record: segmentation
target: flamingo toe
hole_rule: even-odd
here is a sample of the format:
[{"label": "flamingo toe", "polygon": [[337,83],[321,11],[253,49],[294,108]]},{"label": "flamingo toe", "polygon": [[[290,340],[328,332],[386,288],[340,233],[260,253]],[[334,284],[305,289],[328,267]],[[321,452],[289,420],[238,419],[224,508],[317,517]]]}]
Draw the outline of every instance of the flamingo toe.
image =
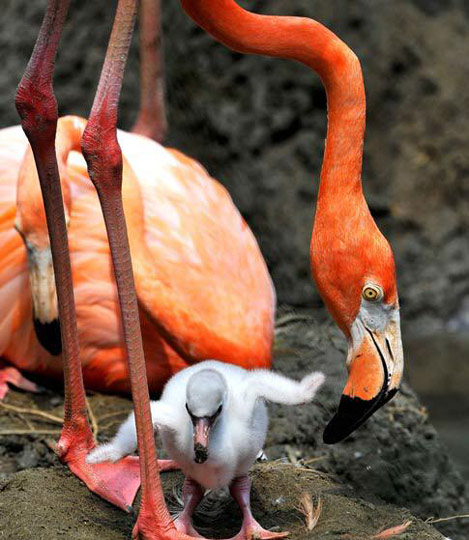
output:
[{"label": "flamingo toe", "polygon": [[40,392],[41,388],[36,384],[23,376],[20,371],[12,366],[9,366],[4,368],[0,369],[0,401],[5,398],[9,390],[9,384],[10,384],[22,390],[35,393]]}]

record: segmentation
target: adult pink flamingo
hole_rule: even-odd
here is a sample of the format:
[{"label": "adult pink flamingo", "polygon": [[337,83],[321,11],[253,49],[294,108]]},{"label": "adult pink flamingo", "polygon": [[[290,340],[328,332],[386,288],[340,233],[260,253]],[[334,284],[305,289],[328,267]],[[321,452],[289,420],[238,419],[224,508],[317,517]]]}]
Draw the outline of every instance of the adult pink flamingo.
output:
[{"label": "adult pink flamingo", "polygon": [[[212,357],[246,367],[265,367],[270,365],[275,303],[270,278],[254,238],[224,188],[214,181],[198,163],[174,150],[168,150],[145,137],[119,131],[119,140],[124,153],[123,198],[130,236],[150,390],[156,393],[174,373],[196,361]],[[59,355],[61,343],[51,253],[44,210],[32,152],[28,149],[22,164],[7,163],[5,174],[0,171],[3,205],[0,238],[0,321],[0,353],[6,361],[0,399],[7,391],[7,375],[13,376],[15,367],[23,373],[21,381],[31,372],[46,380],[60,381],[63,377],[63,364]],[[70,116],[59,119],[56,140],[57,154],[66,214],[80,342],[80,355],[85,387],[99,391],[130,392],[117,299],[106,232],[96,192],[89,179],[79,145],[87,121]],[[20,153],[27,142],[20,139],[19,127],[0,131],[1,149],[20,145]],[[17,185],[16,218],[14,211]]]},{"label": "adult pink flamingo", "polygon": [[327,307],[348,340],[347,366],[349,374],[338,411],[324,432],[324,442],[335,443],[352,432],[397,392],[402,377],[403,356],[394,260],[391,248],[373,220],[363,194],[361,178],[366,104],[361,66],[355,54],[331,32],[316,21],[307,18],[264,16],[249,13],[231,0],[181,0],[185,11],[201,26],[218,40],[238,52],[259,54],[289,58],[302,62],[318,73],[326,87],[328,106],[328,127],[317,206],[310,249],[310,257],[314,279]]}]

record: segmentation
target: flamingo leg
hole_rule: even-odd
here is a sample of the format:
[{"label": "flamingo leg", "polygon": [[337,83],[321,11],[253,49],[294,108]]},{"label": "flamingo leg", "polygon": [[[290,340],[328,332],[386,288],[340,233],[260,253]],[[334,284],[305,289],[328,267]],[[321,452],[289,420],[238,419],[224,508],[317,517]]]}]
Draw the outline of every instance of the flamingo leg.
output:
[{"label": "flamingo leg", "polygon": [[189,538],[176,530],[165,503],[157,461],[139,317],[122,197],[122,153],[117,140],[117,121],[118,103],[126,61],[137,9],[137,0],[119,0],[110,40],[97,91],[88,123],[82,138],[82,151],[87,162],[89,175],[97,191],[105,221],[118,291],[134,408],[140,464],[142,492],[140,512],[133,531],[133,538],[143,540],[159,540]]},{"label": "flamingo leg", "polygon": [[138,458],[127,458],[116,464],[89,465],[84,460],[95,444],[87,416],[86,401],[82,376],[70,260],[61,187],[55,149],[55,139],[58,116],[57,104],[52,87],[52,79],[57,48],[69,5],[69,0],[49,0],[43,23],[31,58],[19,86],[16,98],[16,106],[21,119],[21,123],[33,150],[44,202],[53,260],[58,301],[63,351],[65,398],[64,425],[57,447],[58,456],[91,490],[112,503],[126,510],[132,502],[140,484]]},{"label": "flamingo leg", "polygon": [[161,21],[161,0],[141,0],[139,19],[140,72],[141,84],[140,109],[137,119],[131,131],[149,137],[160,143],[164,140],[167,128],[164,95],[164,68],[162,51],[163,47]]}]

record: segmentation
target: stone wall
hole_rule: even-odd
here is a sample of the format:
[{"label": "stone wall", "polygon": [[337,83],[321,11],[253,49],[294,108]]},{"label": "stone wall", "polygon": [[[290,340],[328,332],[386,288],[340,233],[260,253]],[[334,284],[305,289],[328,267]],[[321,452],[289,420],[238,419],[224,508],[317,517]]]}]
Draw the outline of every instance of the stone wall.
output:
[{"label": "stone wall", "polygon": [[[463,0],[327,0],[268,0],[242,3],[248,8],[262,12],[313,16],[331,28],[351,46],[362,62],[367,89],[368,117],[364,173],[366,196],[378,223],[392,243],[396,255],[402,309],[405,321],[422,316],[436,328],[451,319],[456,326],[463,324],[465,314],[460,309],[469,293],[468,187],[469,165],[469,94],[466,89],[469,78],[469,4]],[[272,274],[280,302],[301,305],[316,305],[320,301],[310,278],[308,249],[326,127],[325,96],[318,78],[303,66],[290,61],[244,56],[230,52],[199,30],[183,13],[177,0],[164,2],[165,49],[170,127],[168,143],[198,158],[228,189],[258,238]],[[73,3],[59,55],[56,84],[61,113],[88,115],[111,25],[113,2]],[[0,47],[3,63],[0,78],[0,119],[2,127],[18,121],[13,106],[14,91],[31,50],[42,18],[45,1],[6,0],[0,22]],[[121,126],[128,129],[134,119],[138,105],[138,66],[135,40],[121,100]]]}]

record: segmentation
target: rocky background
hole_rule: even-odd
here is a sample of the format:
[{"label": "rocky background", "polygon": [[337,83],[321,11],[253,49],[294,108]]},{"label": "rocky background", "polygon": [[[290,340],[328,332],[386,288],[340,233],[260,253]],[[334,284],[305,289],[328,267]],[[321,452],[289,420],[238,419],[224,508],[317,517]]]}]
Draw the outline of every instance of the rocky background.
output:
[{"label": "rocky background", "polygon": [[[367,200],[379,225],[393,246],[397,265],[408,377],[427,402],[435,402],[434,410],[454,419],[454,404],[444,397],[450,394],[469,411],[467,359],[469,351],[469,93],[466,88],[469,77],[469,2],[462,0],[253,0],[242,2],[246,7],[261,12],[314,16],[341,36],[359,56],[364,70],[368,104],[368,119],[363,178]],[[226,186],[257,237],[274,280],[280,304],[315,307],[321,303],[311,279],[308,253],[326,126],[326,98],[319,79],[305,67],[290,61],[238,55],[229,51],[201,31],[184,15],[177,0],[163,2],[167,96],[169,127],[167,143],[199,159]],[[115,0],[85,3],[73,2],[58,57],[55,86],[61,114],[74,113],[86,116],[91,107],[111,27]],[[0,127],[19,122],[13,105],[15,89],[29,57],[44,13],[46,0],[3,0],[0,21],[0,49],[3,63],[0,72]],[[121,100],[120,125],[128,129],[136,118],[139,94],[138,42],[134,39]],[[458,423],[452,426],[450,437],[460,441]],[[469,452],[469,429],[463,454]]]},{"label": "rocky background", "polygon": [[[364,70],[368,103],[368,120],[364,172],[365,192],[374,216],[393,246],[397,262],[401,303],[404,321],[423,318],[427,330],[441,329],[449,322],[454,327],[469,326],[469,203],[469,152],[469,94],[466,89],[469,78],[469,4],[464,0],[266,0],[242,2],[246,7],[260,12],[314,16],[343,38],[359,56]],[[228,189],[258,238],[273,277],[281,303],[310,306],[321,302],[310,278],[308,250],[326,127],[325,96],[319,79],[305,67],[290,61],[244,56],[230,52],[203,33],[185,16],[176,0],[163,2],[169,133],[166,142],[198,158]],[[61,113],[76,113],[86,116],[90,109],[110,30],[114,2],[73,2],[58,59],[56,87]],[[0,47],[3,65],[0,75],[0,126],[18,123],[13,104],[14,89],[27,62],[43,15],[45,0],[4,0],[0,22]],[[138,53],[135,39],[121,102],[121,126],[129,129],[136,115],[139,94]]]}]

